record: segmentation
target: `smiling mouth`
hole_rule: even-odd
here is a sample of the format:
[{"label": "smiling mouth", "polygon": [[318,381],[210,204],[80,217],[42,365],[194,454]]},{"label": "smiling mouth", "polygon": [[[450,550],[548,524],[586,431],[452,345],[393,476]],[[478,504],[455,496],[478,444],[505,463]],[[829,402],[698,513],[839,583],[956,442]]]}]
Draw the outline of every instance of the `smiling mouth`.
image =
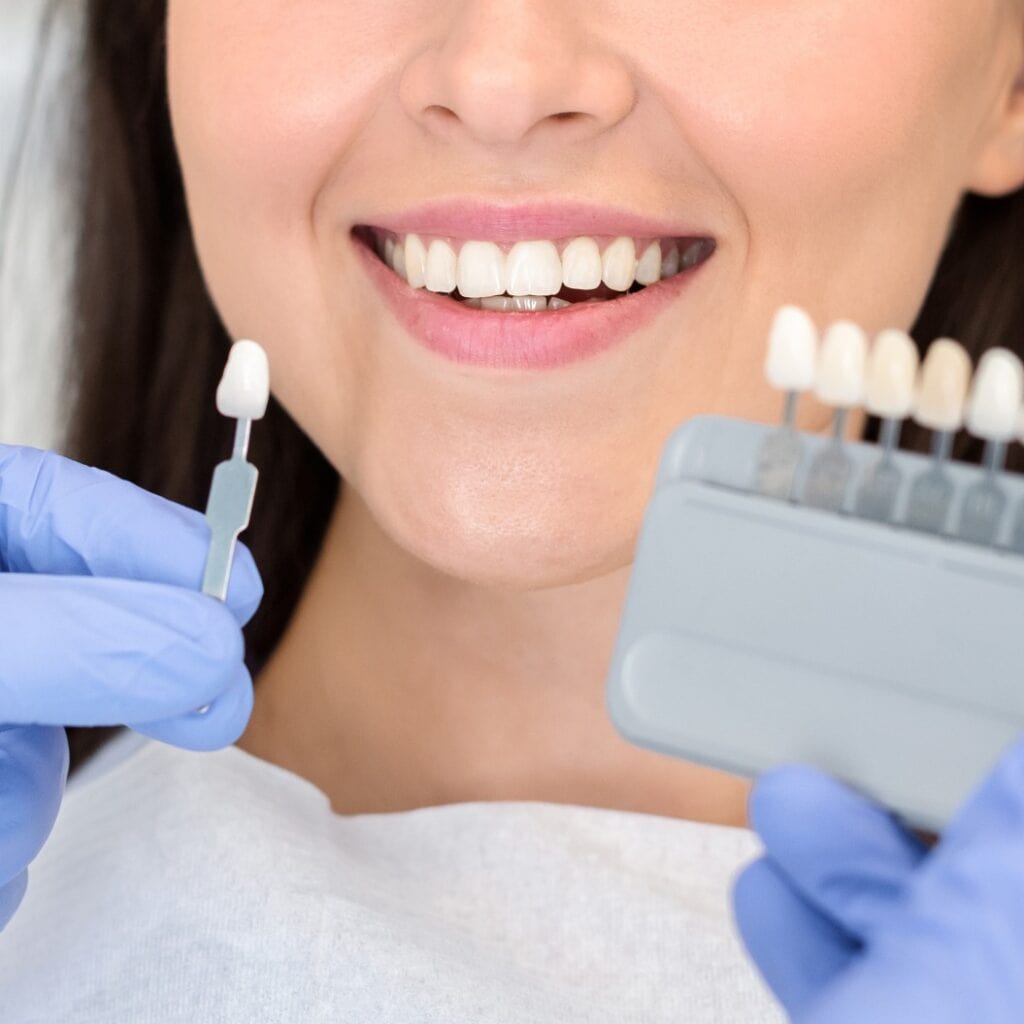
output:
[{"label": "smiling mouth", "polygon": [[688,272],[707,260],[715,250],[715,241],[710,237],[634,238],[627,236],[585,236],[547,241],[527,240],[509,245],[394,232],[368,225],[357,225],[350,233],[410,288],[426,290],[468,308],[501,312],[534,312],[557,311],[581,304],[613,302]]}]

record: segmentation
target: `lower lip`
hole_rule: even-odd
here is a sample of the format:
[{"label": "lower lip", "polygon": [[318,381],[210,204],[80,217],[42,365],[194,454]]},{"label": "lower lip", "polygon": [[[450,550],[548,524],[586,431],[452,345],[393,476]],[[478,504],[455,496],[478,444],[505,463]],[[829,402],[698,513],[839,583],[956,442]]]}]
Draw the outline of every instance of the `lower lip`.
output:
[{"label": "lower lip", "polygon": [[713,254],[688,270],[619,298],[596,303],[581,303],[554,311],[528,312],[505,312],[472,309],[441,294],[411,287],[388,267],[360,236],[351,235],[370,280],[376,285],[388,306],[409,333],[430,350],[456,363],[503,369],[552,369],[586,358],[619,343],[649,323],[678,298]]}]

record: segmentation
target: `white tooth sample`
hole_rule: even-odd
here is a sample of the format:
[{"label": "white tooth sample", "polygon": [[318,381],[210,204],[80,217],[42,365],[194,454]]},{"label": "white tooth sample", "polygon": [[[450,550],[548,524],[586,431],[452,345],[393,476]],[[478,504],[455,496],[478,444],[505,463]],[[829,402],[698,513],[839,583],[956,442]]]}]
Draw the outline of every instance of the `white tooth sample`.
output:
[{"label": "white tooth sample", "polygon": [[501,295],[505,290],[505,256],[496,243],[485,241],[466,241],[462,246],[458,256],[457,267],[457,284],[460,294],[465,297],[481,297]]},{"label": "white tooth sample", "polygon": [[514,309],[515,298],[505,295],[483,297],[478,300],[482,309],[500,311],[508,311]]},{"label": "white tooth sample", "polygon": [[820,400],[833,406],[844,409],[857,405],[863,399],[868,341],[866,333],[856,324],[847,320],[841,320],[832,324],[824,334],[818,356],[816,371],[815,393]]},{"label": "white tooth sample", "polygon": [[967,405],[965,420],[967,429],[977,437],[992,441],[1008,441],[1014,437],[1024,395],[1024,363],[1009,349],[995,347],[986,351],[979,361]]},{"label": "white tooth sample", "polygon": [[551,310],[561,309],[569,306],[573,304],[570,301],[554,296],[548,299],[548,309]]},{"label": "white tooth sample", "polygon": [[250,340],[239,340],[232,345],[216,394],[217,409],[222,415],[237,419],[260,419],[264,416],[269,398],[269,367],[265,351],[257,342]]},{"label": "white tooth sample", "polygon": [[661,265],[662,261],[661,246],[659,241],[654,241],[644,251],[637,263],[635,277],[637,282],[646,286],[658,282],[661,276]]},{"label": "white tooth sample", "polygon": [[456,289],[457,259],[454,250],[447,242],[436,238],[430,244],[427,254],[425,272],[425,287],[429,290],[441,293],[448,293]]},{"label": "white tooth sample", "polygon": [[765,372],[769,384],[774,388],[788,392],[806,391],[815,385],[816,374],[816,355],[818,344],[818,332],[810,316],[802,308],[792,305],[785,305],[778,310],[770,330]]},{"label": "white tooth sample", "polygon": [[507,257],[505,269],[506,274],[505,289],[510,296],[537,295],[556,295],[563,285],[562,263],[554,242],[543,240],[515,242]]},{"label": "white tooth sample", "polygon": [[394,264],[393,268],[396,274],[406,280],[405,248],[402,242],[396,242],[393,255]]},{"label": "white tooth sample", "polygon": [[922,365],[919,389],[915,399],[914,418],[918,423],[935,431],[950,432],[960,429],[963,423],[964,406],[971,375],[971,361],[965,349],[956,340],[941,338],[934,341],[929,347]]},{"label": "white tooth sample", "polygon": [[412,288],[421,288],[425,287],[426,263],[426,249],[419,235],[411,233],[405,238],[405,266],[407,282]]},{"label": "white tooth sample", "polygon": [[394,261],[395,239],[389,236],[385,239],[384,246],[384,259],[389,268],[394,269]]},{"label": "white tooth sample", "polygon": [[618,237],[610,244],[603,254],[602,267],[602,282],[611,289],[626,292],[635,280],[636,262],[635,243],[631,237]]},{"label": "white tooth sample", "polygon": [[896,329],[888,329],[878,333],[868,357],[865,387],[865,406],[868,412],[884,419],[905,419],[913,409],[918,369],[920,360],[918,350],[914,342],[906,332]]},{"label": "white tooth sample", "polygon": [[680,271],[680,260],[678,247],[673,243],[663,257],[661,267],[661,278],[664,279],[673,276]]},{"label": "white tooth sample", "polygon": [[601,285],[603,267],[600,250],[595,239],[591,237],[583,236],[572,239],[566,246],[561,257],[563,282],[567,288],[583,290],[595,289]]},{"label": "white tooth sample", "polygon": [[513,309],[520,311],[545,311],[548,307],[548,297],[541,295],[527,295],[512,297]]}]

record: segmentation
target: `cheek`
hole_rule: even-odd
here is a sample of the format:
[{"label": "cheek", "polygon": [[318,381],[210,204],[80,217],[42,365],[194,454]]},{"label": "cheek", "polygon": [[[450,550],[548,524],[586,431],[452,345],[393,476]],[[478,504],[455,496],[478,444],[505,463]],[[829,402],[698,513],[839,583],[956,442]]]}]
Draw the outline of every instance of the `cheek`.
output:
[{"label": "cheek", "polygon": [[[732,235],[743,245],[744,277],[759,295],[802,303],[823,317],[853,316],[869,327],[890,325],[910,326],[925,292],[962,187],[977,111],[978,82],[998,0],[900,0],[896,3],[839,0],[737,0],[731,25],[720,4],[689,4],[686,18],[658,34],[646,28],[653,46],[645,71],[661,83],[688,139],[735,219]],[[665,69],[680,67],[685,71],[666,78]]]},{"label": "cheek", "polygon": [[[195,240],[208,288],[229,332],[235,337],[255,336],[269,350],[275,395],[313,438],[339,434],[338,383],[347,371],[330,339],[345,330],[337,309],[324,302],[331,289],[318,253],[318,201],[345,163],[347,152],[373,105],[370,94],[381,78],[381,41],[391,29],[385,17],[369,5],[307,0],[300,4],[278,0],[171,0],[168,17],[168,81],[173,125]],[[364,11],[366,25],[348,10],[351,5]]]}]

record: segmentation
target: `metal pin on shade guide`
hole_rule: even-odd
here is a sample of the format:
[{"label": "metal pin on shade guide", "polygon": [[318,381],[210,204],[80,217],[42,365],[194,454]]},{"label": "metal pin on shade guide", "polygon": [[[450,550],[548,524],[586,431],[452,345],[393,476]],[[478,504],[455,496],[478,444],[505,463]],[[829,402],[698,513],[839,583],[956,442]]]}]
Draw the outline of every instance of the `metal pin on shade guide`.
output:
[{"label": "metal pin on shade guide", "polygon": [[[203,592],[222,601],[226,598],[238,534],[249,524],[258,476],[257,468],[247,460],[252,420],[263,418],[269,399],[269,371],[266,353],[255,341],[241,340],[232,346],[216,396],[218,411],[223,415],[237,420],[232,457],[218,464],[214,471],[205,514],[211,533],[202,586]],[[209,709],[207,705],[195,712],[202,715]]]}]

